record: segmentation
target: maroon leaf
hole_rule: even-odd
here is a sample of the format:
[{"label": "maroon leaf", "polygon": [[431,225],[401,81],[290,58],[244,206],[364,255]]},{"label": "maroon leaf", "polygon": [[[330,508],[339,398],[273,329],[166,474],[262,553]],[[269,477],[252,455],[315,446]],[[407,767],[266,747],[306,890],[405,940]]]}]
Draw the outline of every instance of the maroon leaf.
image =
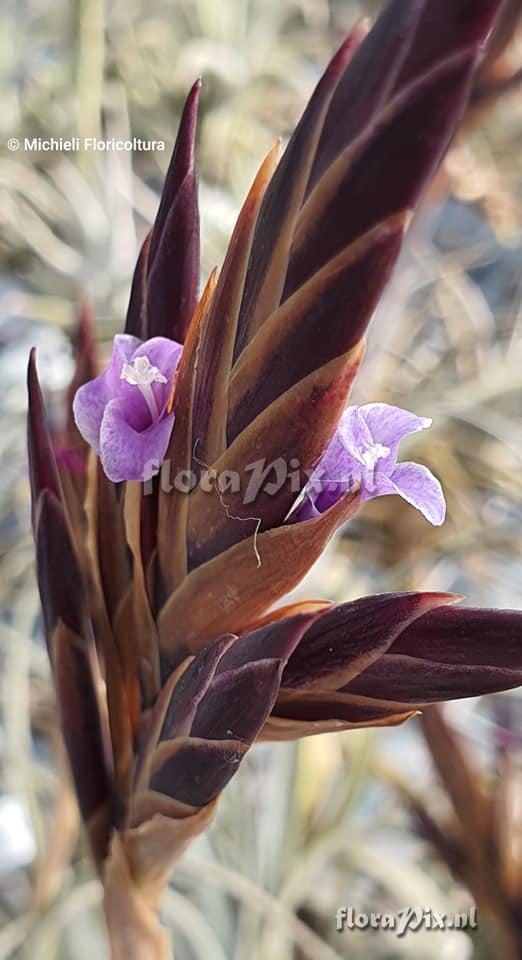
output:
[{"label": "maroon leaf", "polygon": [[278,304],[283,287],[286,263],[298,211],[302,202],[321,128],[331,96],[339,79],[362,37],[360,30],[356,30],[343,44],[332,60],[319,82],[277,168],[264,197],[255,231],[240,312],[234,356],[236,358],[263,321]]},{"label": "maroon leaf", "polygon": [[58,621],[62,620],[71,631],[81,635],[83,630],[86,604],[83,579],[62,504],[51,491],[46,490],[40,495],[35,520],[35,536],[38,582],[48,643]]},{"label": "maroon leaf", "polygon": [[201,87],[201,79],[197,79],[193,85],[186,100],[181,118],[177,137],[167,173],[159,207],[153,229],[150,246],[149,263],[153,262],[160,246],[172,206],[187,176],[194,173],[194,149],[199,99]]},{"label": "maroon leaf", "polygon": [[151,789],[157,791],[195,808],[205,805],[215,798],[237,771],[248,746],[235,741],[212,741],[187,738],[179,743],[174,753],[151,778]]},{"label": "maroon leaf", "polygon": [[260,413],[282,394],[310,373],[351,349],[363,336],[399,252],[407,217],[403,215],[381,224],[328,263],[276,310],[243,352],[234,368],[230,384],[228,437],[230,442]]},{"label": "maroon leaf", "polygon": [[224,635],[214,641],[196,657],[192,661],[180,678],[175,686],[167,708],[161,734],[161,739],[169,739],[188,734],[197,709],[202,699],[205,695],[213,678],[220,660],[236,638],[232,635]]},{"label": "maroon leaf", "polygon": [[[412,593],[408,594],[385,594],[366,597],[333,607],[319,615],[304,635],[285,668],[282,684],[283,689],[340,689],[389,649],[405,628],[428,610],[452,601],[452,595],[437,593]],[[401,699],[394,697],[389,691],[389,699]]]},{"label": "maroon leaf", "polygon": [[275,170],[280,150],[278,143],[265,159],[259,170],[239,215],[216,286],[207,320],[202,331],[201,342],[198,349],[198,377],[195,385],[193,413],[193,436],[197,442],[197,462],[193,457],[192,468],[200,472],[201,464],[214,462],[225,451],[227,443],[227,415],[229,403],[228,393],[239,310],[255,225],[266,188]]},{"label": "maroon leaf", "polygon": [[280,660],[266,659],[252,663],[248,663],[240,668],[222,673],[212,681],[196,712],[191,731],[192,736],[215,740],[232,739],[251,744],[272,709],[278,693],[283,665]]},{"label": "maroon leaf", "polygon": [[292,728],[302,726],[300,735],[304,736],[316,731],[306,728],[311,724],[317,724],[334,721],[341,728],[346,725],[357,727],[387,725],[403,722],[415,712],[410,706],[398,701],[368,698],[335,691],[317,691],[304,695],[285,690],[281,692],[273,712],[273,717],[279,720],[289,720]]},{"label": "maroon leaf", "polygon": [[[370,123],[381,106],[385,103],[396,80],[412,41],[412,34],[426,0],[392,0],[385,7],[364,41],[357,50],[341,78],[332,98],[325,120],[307,192],[311,190],[328,167],[348,144]],[[420,68],[425,70],[425,65],[421,63]]]},{"label": "maroon leaf", "polygon": [[[368,131],[341,155],[318,183],[308,199],[299,219],[283,297],[288,296],[320,267],[374,225],[398,212],[415,206],[423,188],[439,164],[469,95],[472,72],[476,62],[476,52],[467,50],[443,62],[399,95]],[[387,165],[383,177],[383,163]]]},{"label": "maroon leaf", "polygon": [[197,199],[197,183],[194,162],[194,148],[199,97],[201,81],[197,79],[188,96],[181,119],[176,143],[167,174],[158,212],[152,232],[148,258],[148,274],[146,316],[146,338],[161,335],[183,342],[196,304],[199,282],[199,217]]},{"label": "maroon leaf", "polygon": [[147,291],[146,324],[146,338],[166,336],[183,343],[196,304],[199,280],[199,220],[197,211],[195,173],[189,172],[181,185],[168,215],[155,258],[151,262],[149,254],[149,271]]},{"label": "maroon leaf", "polygon": [[92,636],[78,636],[61,622],[57,626],[52,639],[53,672],[61,726],[70,763],[81,813],[87,827],[95,861],[100,865],[107,855],[110,833],[116,811],[113,807],[113,787],[110,772],[110,759],[107,755],[108,743],[108,733],[102,720],[97,692],[100,682]]},{"label": "maroon leaf", "polygon": [[235,669],[246,664],[267,658],[281,660],[285,665],[295,649],[302,641],[303,635],[317,618],[323,615],[324,609],[298,614],[294,616],[272,622],[257,629],[244,634],[239,638],[226,650],[217,667],[216,674]]},{"label": "maroon leaf", "polygon": [[494,25],[503,3],[498,0],[438,0],[434,2],[424,0],[422,14],[415,33],[412,37],[409,52],[396,82],[395,89],[402,88],[422,72],[426,71],[441,59],[457,51],[474,47],[479,53],[483,53],[487,38]]},{"label": "maroon leaf", "polygon": [[29,465],[33,512],[33,525],[35,520],[35,511],[37,502],[40,495],[44,490],[50,491],[58,501],[62,501],[62,492],[45,411],[45,407],[36,369],[36,352],[33,347],[30,356],[27,379],[28,393],[28,443]]},{"label": "maroon leaf", "polygon": [[399,636],[386,655],[363,672],[350,685],[351,692],[377,697],[393,695],[406,702],[429,702],[477,695],[518,686],[522,683],[522,611],[496,610],[444,607],[425,614],[412,624]]},{"label": "maroon leaf", "polygon": [[262,739],[288,739],[345,727],[400,723],[418,709],[437,700],[471,696],[517,686],[522,680],[522,612],[464,609],[447,605],[456,597],[442,594],[391,594],[364,598],[317,612],[315,621],[306,631],[290,657],[283,674],[280,693],[273,711],[262,732]]},{"label": "maroon leaf", "polygon": [[146,340],[155,336],[166,336],[183,343],[196,304],[199,282],[199,217],[197,201],[197,183],[194,162],[194,146],[199,95],[201,83],[198,79],[191,89],[184,108],[156,219],[150,235],[144,241],[134,275],[125,331]]},{"label": "maroon leaf", "polygon": [[[190,736],[161,742],[152,758],[151,790],[160,791],[178,801],[196,807],[209,802],[219,793],[234,774],[248,748],[264,725],[274,705],[279,689],[284,661],[277,659],[263,659],[222,673],[212,680],[199,702],[191,727]],[[206,651],[196,659],[206,663],[212,671],[214,666]]]}]

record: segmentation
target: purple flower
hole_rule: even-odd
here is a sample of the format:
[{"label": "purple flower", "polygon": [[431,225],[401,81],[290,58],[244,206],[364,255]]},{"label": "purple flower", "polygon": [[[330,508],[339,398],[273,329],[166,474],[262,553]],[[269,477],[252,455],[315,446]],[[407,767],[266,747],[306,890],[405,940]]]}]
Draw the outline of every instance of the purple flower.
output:
[{"label": "purple flower", "polygon": [[168,338],[156,337],[144,342],[133,336],[122,334],[115,337],[110,365],[105,372],[79,389],[74,397],[73,408],[76,423],[81,434],[99,456],[106,475],[113,482],[128,480],[147,480],[157,473],[167,448],[175,416],[166,410],[174,376],[182,350],[182,345]]},{"label": "purple flower", "polygon": [[422,512],[428,521],[436,526],[444,522],[446,505],[440,483],[426,467],[413,462],[397,462],[399,444],[404,437],[431,426],[431,419],[419,417],[409,411],[383,403],[372,403],[360,407],[350,406],[344,412],[335,434],[305,487],[304,498],[291,519],[301,521],[323,513],[336,502],[347,490],[360,483],[362,501],[385,495],[397,494]]}]

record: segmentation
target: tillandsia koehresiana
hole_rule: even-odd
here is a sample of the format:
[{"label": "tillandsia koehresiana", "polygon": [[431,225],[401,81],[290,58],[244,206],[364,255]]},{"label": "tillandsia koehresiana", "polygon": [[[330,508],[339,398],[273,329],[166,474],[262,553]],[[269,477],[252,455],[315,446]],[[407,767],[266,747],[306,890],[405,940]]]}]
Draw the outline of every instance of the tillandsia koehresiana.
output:
[{"label": "tillandsia koehresiana", "polygon": [[424,466],[397,461],[400,438],[429,426],[429,420],[382,403],[346,407],[349,391],[362,359],[364,332],[396,261],[406,228],[466,106],[502,0],[391,0],[371,30],[358,24],[329,64],[281,158],[277,147],[265,158],[239,216],[221,271],[212,273],[199,300],[199,238],[194,146],[199,83],[189,93],[156,219],[138,258],[124,333],[115,338],[110,367],[95,377],[87,312],[82,315],[78,364],[65,434],[55,438],[48,429],[33,356],[29,368],[29,448],[38,577],[60,718],[82,816],[105,893],[105,911],[114,958],[168,957],[171,946],[157,916],[164,885],[185,846],[211,822],[220,793],[255,740],[287,740],[329,731],[401,723],[428,703],[516,687],[522,680],[521,612],[459,608],[453,595],[430,593],[377,595],[338,605],[320,601],[273,607],[301,579],[337,529],[371,496],[401,494],[435,524],[443,522],[445,505],[440,483]]}]

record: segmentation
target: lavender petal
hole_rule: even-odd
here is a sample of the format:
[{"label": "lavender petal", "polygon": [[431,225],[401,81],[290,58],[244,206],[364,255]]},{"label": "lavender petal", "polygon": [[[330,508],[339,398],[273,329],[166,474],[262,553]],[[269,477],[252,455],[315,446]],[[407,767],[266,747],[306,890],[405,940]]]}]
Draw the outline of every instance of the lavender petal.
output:
[{"label": "lavender petal", "polygon": [[105,409],[100,431],[100,456],[103,468],[108,478],[114,482],[129,480],[146,481],[156,474],[165,455],[171,434],[174,418],[173,414],[164,417],[151,424],[148,428],[140,431],[134,429],[128,421],[128,412],[120,399],[110,400]]},{"label": "lavender petal", "polygon": [[445,498],[440,483],[427,467],[411,462],[405,462],[397,464],[389,480],[401,497],[420,511],[430,523],[439,527],[444,522],[446,510]]},{"label": "lavender petal", "polygon": [[[360,461],[346,448],[341,430],[338,429],[310,478],[303,507],[305,509],[306,499],[310,501],[315,511],[306,506],[309,516],[315,516],[319,513],[323,513],[337,502],[347,490],[362,480],[362,469]],[[299,519],[306,519],[304,515]]]},{"label": "lavender petal", "polygon": [[420,417],[409,411],[389,404],[376,402],[365,405],[359,408],[361,416],[369,429],[374,442],[387,447],[391,452],[380,460],[380,467],[384,472],[388,472],[395,462],[400,441],[411,434],[430,427],[432,422],[430,418]]},{"label": "lavender petal", "polygon": [[374,439],[365,419],[362,415],[363,408],[356,406],[349,406],[346,409],[340,421],[337,433],[340,441],[348,453],[364,467],[365,463],[364,454],[374,446]]},{"label": "lavender petal", "polygon": [[152,388],[161,413],[170,397],[174,375],[180,359],[183,348],[182,344],[164,337],[159,336],[150,339],[139,346],[133,355],[133,359],[142,356],[146,356],[152,365],[156,366],[167,380],[167,384],[153,383]]},{"label": "lavender petal", "polygon": [[100,430],[105,407],[119,389],[121,370],[123,363],[130,360],[141,343],[139,339],[129,335],[121,334],[114,338],[111,362],[108,368],[101,374],[93,380],[85,384],[77,390],[73,402],[73,415],[79,431],[88,444],[99,454],[100,450]]}]

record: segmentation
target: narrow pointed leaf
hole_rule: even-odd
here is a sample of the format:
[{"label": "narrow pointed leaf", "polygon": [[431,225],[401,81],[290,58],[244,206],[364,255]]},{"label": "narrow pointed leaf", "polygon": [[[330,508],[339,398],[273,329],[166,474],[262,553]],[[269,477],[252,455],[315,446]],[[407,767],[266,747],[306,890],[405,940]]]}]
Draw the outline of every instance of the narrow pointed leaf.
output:
[{"label": "narrow pointed leaf", "polygon": [[522,612],[505,610],[479,610],[463,608],[444,607],[425,614],[407,628],[397,639],[387,654],[358,676],[350,685],[350,691],[371,696],[388,696],[391,690],[403,701],[430,702],[477,695],[518,686],[522,681]]},{"label": "narrow pointed leaf", "polygon": [[143,243],[133,279],[125,331],[146,340],[156,336],[165,336],[183,343],[196,304],[199,282],[199,217],[197,199],[197,183],[194,162],[194,146],[199,95],[201,83],[198,79],[191,89],[184,108],[174,150],[169,166],[156,219],[151,231]]},{"label": "narrow pointed leaf", "polygon": [[315,690],[340,689],[386,652],[407,626],[429,610],[455,601],[452,595],[440,593],[412,593],[408,594],[385,594],[366,597],[333,607],[319,616],[306,632],[285,669],[282,684],[283,689]]},{"label": "narrow pointed leaf", "polygon": [[304,724],[326,721],[340,721],[353,727],[378,726],[402,722],[410,717],[417,710],[412,710],[412,705],[396,701],[353,695],[347,692],[318,690],[302,694],[292,691],[282,690],[273,713],[275,718],[289,720],[291,726],[300,722]]},{"label": "narrow pointed leaf", "polygon": [[[372,126],[341,154],[320,179],[306,202],[298,221],[285,287],[284,298],[288,296],[320,267],[359,236],[381,221],[405,209],[414,207],[427,180],[431,177],[447,147],[455,125],[467,101],[476,54],[467,50],[441,63],[428,75],[405,90],[388,106],[376,125]],[[383,177],[383,162],[386,162],[386,177]]]},{"label": "narrow pointed leaf", "polygon": [[203,331],[199,355],[199,373],[195,389],[193,419],[193,435],[197,448],[198,463],[193,460],[193,467],[201,469],[201,463],[212,463],[225,452],[227,444],[226,431],[229,399],[228,392],[239,310],[253,234],[260,207],[268,183],[275,170],[280,152],[278,144],[263,162],[241,211],[228,248],[226,257],[216,285],[208,320]]},{"label": "narrow pointed leaf", "polygon": [[36,368],[36,353],[33,348],[30,355],[27,378],[28,394],[28,438],[29,470],[33,509],[33,524],[35,507],[39,496],[44,490],[50,491],[58,501],[62,501],[62,492],[48,425],[44,403]]},{"label": "narrow pointed leaf", "polygon": [[422,72],[426,71],[437,62],[453,53],[467,48],[476,50],[479,55],[483,55],[486,42],[503,5],[496,0],[441,0],[436,3],[424,1],[422,14],[418,22],[417,30],[412,37],[408,55],[403,64],[395,85],[396,89],[403,88]]},{"label": "narrow pointed leaf", "polygon": [[38,583],[44,618],[47,640],[51,637],[57,623],[60,619],[73,633],[81,635],[84,628],[86,604],[84,582],[63,506],[53,493],[46,488],[39,498],[35,520],[35,534]]},{"label": "narrow pointed leaf", "polygon": [[339,82],[332,98],[325,120],[308,187],[308,193],[328,167],[348,144],[370,123],[379,109],[386,101],[397,79],[400,70],[409,51],[415,26],[425,5],[425,0],[392,0],[384,8],[365,40],[356,51]]},{"label": "narrow pointed leaf", "polygon": [[257,222],[241,308],[234,356],[237,357],[266,318],[278,305],[283,287],[287,262],[297,215],[304,196],[313,159],[330,99],[340,76],[352,56],[361,37],[358,30],[356,35],[348,37],[332,60],[316,88],[279,164],[266,193]]},{"label": "narrow pointed leaf", "polygon": [[162,240],[172,206],[186,177],[194,171],[194,150],[201,81],[199,78],[192,86],[185,103],[180,122],[176,141],[167,173],[159,207],[153,229],[150,246],[150,263],[154,261]]},{"label": "narrow pointed leaf", "polygon": [[148,260],[148,272],[146,314],[146,338],[157,336],[168,336],[179,342],[184,341],[197,300],[199,281],[199,218],[197,198],[197,183],[194,162],[194,147],[199,96],[202,81],[198,80],[191,89],[184,108],[175,147],[169,167],[156,220],[152,232]]},{"label": "narrow pointed leaf", "polygon": [[59,620],[52,637],[52,649],[53,671],[61,726],[70,763],[82,817],[87,827],[95,860],[100,865],[107,854],[109,838],[114,814],[111,781],[107,751],[108,737],[102,721],[97,691],[99,679],[93,637],[79,636]]},{"label": "narrow pointed leaf", "polygon": [[[302,717],[294,717],[295,707],[291,704],[289,710],[289,717],[285,716],[285,706],[281,707],[281,716],[277,715],[277,706],[265,724],[258,738],[259,742],[284,742],[334,732],[339,732],[370,727],[391,727],[400,725],[418,714],[418,710],[402,703],[374,701],[368,698],[358,698],[358,703],[350,695],[336,694],[333,702],[329,699],[321,705],[320,694],[310,694],[308,706],[304,705]],[[314,708],[314,699],[318,701]]]},{"label": "narrow pointed leaf", "polygon": [[400,216],[379,226],[338,255],[282,304],[265,323],[241,355],[233,370],[230,386],[228,437],[231,441],[269,404],[305,376],[353,348],[362,337],[398,254],[407,218]]}]

